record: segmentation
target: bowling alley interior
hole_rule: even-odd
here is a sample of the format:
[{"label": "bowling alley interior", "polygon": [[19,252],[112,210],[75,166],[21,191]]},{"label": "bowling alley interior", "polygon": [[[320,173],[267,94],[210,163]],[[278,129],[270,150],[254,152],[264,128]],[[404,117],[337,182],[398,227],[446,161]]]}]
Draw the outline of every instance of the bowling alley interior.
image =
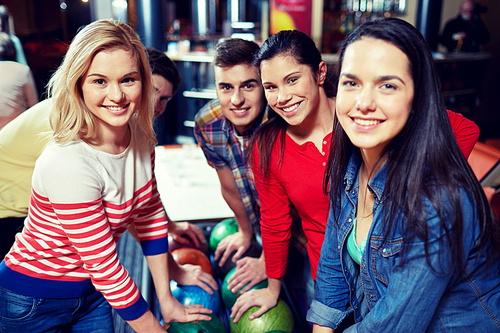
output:
[{"label": "bowling alley interior", "polygon": [[[262,332],[256,327],[234,327],[230,322],[231,307],[226,305],[228,296],[232,306],[238,294],[223,295],[227,288],[227,276],[237,265],[229,260],[224,267],[218,266],[213,256],[218,243],[226,236],[239,230],[232,211],[221,193],[221,182],[214,168],[208,164],[194,135],[195,116],[209,101],[217,99],[213,55],[217,43],[228,38],[238,38],[253,41],[260,46],[271,36],[283,30],[301,30],[313,40],[330,71],[335,71],[342,41],[361,24],[384,17],[400,18],[418,29],[431,49],[447,109],[459,114],[476,124],[479,129],[478,139],[467,161],[480,182],[491,188],[488,198],[496,215],[500,212],[500,106],[498,99],[500,87],[500,0],[475,0],[474,14],[483,22],[489,37],[470,50],[463,50],[462,39],[451,49],[442,43],[446,23],[458,15],[462,0],[164,0],[0,0],[0,4],[8,8],[10,33],[18,37],[35,82],[39,101],[46,99],[49,80],[63,60],[73,38],[85,26],[97,20],[111,18],[124,22],[136,31],[144,45],[161,51],[174,62],[181,79],[178,89],[160,116],[153,121],[157,141],[155,170],[160,196],[170,220],[194,223],[203,233],[205,243],[197,246],[195,252],[188,253],[186,246],[169,237],[169,247],[175,259],[187,264],[202,265],[217,281],[219,290],[214,293],[220,297],[215,300],[213,327],[171,325],[168,332]],[[161,321],[158,299],[140,245],[126,232],[117,244],[117,252],[122,263],[138,286],[154,315]],[[273,332],[313,332],[291,288],[284,284],[274,313],[262,321],[281,318]],[[173,280],[170,285],[173,293],[180,302],[189,302],[185,299],[200,297],[196,292],[184,289]],[[135,332],[120,316],[113,312],[114,332]],[[258,259],[260,253],[257,239],[244,254]]]},{"label": "bowling alley interior", "polygon": [[[499,88],[498,75],[500,71],[500,36],[497,18],[500,12],[498,1],[484,0],[476,2],[482,7],[480,15],[491,36],[488,43],[480,46],[479,54],[449,53],[437,40],[446,22],[457,14],[460,0],[438,0],[427,6],[425,1],[401,0],[378,1],[374,0],[303,0],[297,2],[305,4],[298,10],[287,9],[287,1],[234,0],[191,0],[185,1],[145,0],[0,0],[10,11],[12,28],[21,41],[30,67],[33,72],[40,97],[44,97],[46,85],[55,68],[60,64],[69,43],[80,27],[96,19],[111,17],[125,21],[138,31],[146,46],[155,47],[165,52],[174,61],[181,73],[182,80],[179,92],[168,105],[168,112],[156,123],[159,144],[193,142],[192,123],[195,112],[214,96],[213,70],[210,65],[212,49],[220,38],[238,36],[254,40],[261,44],[269,35],[271,30],[297,28],[293,24],[294,15],[310,23],[306,31],[315,41],[326,62],[334,64],[338,45],[353,28],[362,22],[382,16],[392,16],[402,18],[415,26],[422,32],[435,54],[436,65],[441,75],[442,85],[448,108],[462,114],[476,123],[481,128],[480,141],[492,140],[500,136],[499,124],[500,114],[495,97]],[[278,7],[286,10],[271,10]]]}]

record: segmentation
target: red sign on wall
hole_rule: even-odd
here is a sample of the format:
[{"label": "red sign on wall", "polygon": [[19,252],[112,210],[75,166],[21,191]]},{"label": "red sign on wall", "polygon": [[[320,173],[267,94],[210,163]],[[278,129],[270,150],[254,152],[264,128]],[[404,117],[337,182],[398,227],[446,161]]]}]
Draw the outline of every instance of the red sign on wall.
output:
[{"label": "red sign on wall", "polygon": [[270,0],[270,35],[274,34],[282,30],[298,30],[303,32],[310,36],[311,34],[312,1],[313,0]]}]

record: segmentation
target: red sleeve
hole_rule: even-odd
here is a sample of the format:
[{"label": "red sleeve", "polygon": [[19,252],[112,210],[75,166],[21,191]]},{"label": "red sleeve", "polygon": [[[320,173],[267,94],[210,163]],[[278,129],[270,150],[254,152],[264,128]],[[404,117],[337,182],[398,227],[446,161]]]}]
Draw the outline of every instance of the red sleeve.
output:
[{"label": "red sleeve", "polygon": [[448,116],[449,117],[453,132],[460,148],[466,159],[468,158],[471,152],[479,137],[480,131],[478,126],[472,121],[464,117],[463,115],[447,110]]},{"label": "red sleeve", "polygon": [[[274,175],[270,166],[265,179],[259,171],[259,154],[256,146],[252,153],[252,170],[254,175],[255,183],[261,205],[261,220],[260,225],[263,249],[265,257],[266,273],[269,277],[278,279],[284,276],[286,271],[288,256],[288,252],[290,240],[292,219],[290,213],[290,201],[284,189]],[[279,149],[273,149],[273,153]],[[276,143],[275,147],[280,146]]]}]

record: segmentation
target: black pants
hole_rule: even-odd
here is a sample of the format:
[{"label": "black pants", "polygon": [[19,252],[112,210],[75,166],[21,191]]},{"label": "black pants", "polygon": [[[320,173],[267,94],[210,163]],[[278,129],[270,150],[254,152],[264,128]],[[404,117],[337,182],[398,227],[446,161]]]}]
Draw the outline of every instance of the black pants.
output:
[{"label": "black pants", "polygon": [[16,234],[22,231],[24,224],[25,217],[10,217],[6,218],[0,219],[0,262],[9,251],[13,244],[14,243]]}]

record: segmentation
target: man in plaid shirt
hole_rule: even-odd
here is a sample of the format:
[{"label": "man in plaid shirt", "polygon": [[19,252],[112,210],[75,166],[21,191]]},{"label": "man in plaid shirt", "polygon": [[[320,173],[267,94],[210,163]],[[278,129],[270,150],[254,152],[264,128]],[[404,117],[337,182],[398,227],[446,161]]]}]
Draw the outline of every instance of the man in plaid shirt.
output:
[{"label": "man in plaid shirt", "polygon": [[[256,43],[240,39],[227,39],[217,44],[213,61],[215,74],[217,99],[209,102],[195,115],[195,136],[207,159],[208,164],[216,169],[221,185],[222,195],[234,214],[239,228],[238,232],[223,239],[219,244],[215,253],[215,260],[220,259],[219,263],[221,267],[235,250],[232,260],[237,262],[237,271],[229,281],[229,289],[235,292],[245,286],[243,293],[266,278],[263,253],[260,258],[241,257],[250,246],[254,233],[258,240],[260,236],[260,223],[258,195],[247,166],[247,151],[249,142],[256,129],[267,120],[267,106],[259,72],[252,64],[254,54],[260,50]],[[292,242],[301,254],[306,254],[306,240],[299,221],[295,225]]]}]

